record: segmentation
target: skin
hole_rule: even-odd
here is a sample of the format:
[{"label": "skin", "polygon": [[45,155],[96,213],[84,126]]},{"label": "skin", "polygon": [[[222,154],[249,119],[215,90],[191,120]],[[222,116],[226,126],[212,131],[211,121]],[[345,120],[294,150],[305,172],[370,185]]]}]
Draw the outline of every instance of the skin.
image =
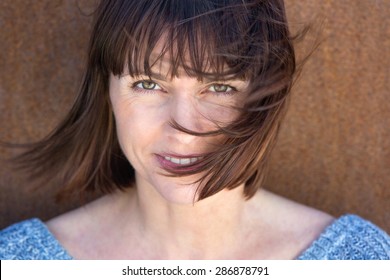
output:
[{"label": "skin", "polygon": [[[124,153],[136,171],[136,183],[139,193],[154,188],[167,202],[182,204],[192,203],[194,199],[198,185],[193,183],[200,175],[174,178],[164,176],[164,165],[175,168],[179,166],[164,158],[167,157],[186,161],[195,160],[212,149],[213,145],[219,140],[215,137],[199,137],[181,132],[171,127],[170,122],[173,119],[185,128],[199,132],[205,132],[216,129],[213,120],[223,124],[233,120],[237,114],[230,106],[238,105],[242,101],[247,83],[239,80],[231,80],[222,85],[218,82],[201,82],[196,79],[185,76],[169,80],[165,78],[169,65],[163,64],[155,78],[144,76],[133,78],[128,75],[117,77],[111,76],[110,85],[110,97],[117,125],[117,132],[120,145]],[[146,85],[153,89],[145,89]]]},{"label": "skin", "polygon": [[211,119],[220,123],[227,123],[237,116],[231,106],[240,104],[245,96],[246,82],[238,80],[220,81],[200,81],[183,73],[172,79],[166,78],[169,66],[162,62],[154,71],[153,77],[133,77],[126,75],[110,77],[110,98],[116,122],[119,142],[124,153],[136,171],[136,187],[124,192],[117,192],[103,197],[85,206],[48,221],[47,226],[69,253],[77,259],[291,259],[297,257],[334,219],[327,214],[277,196],[262,189],[250,200],[243,199],[243,184],[231,191],[224,190],[204,200],[194,203],[198,186],[194,181],[201,176],[171,177],[163,175],[165,165],[176,167],[167,157],[185,160],[198,157],[212,149],[213,145],[219,141],[218,137],[198,137],[181,132],[168,125],[172,119],[189,129],[201,132],[212,130],[215,126]]}]

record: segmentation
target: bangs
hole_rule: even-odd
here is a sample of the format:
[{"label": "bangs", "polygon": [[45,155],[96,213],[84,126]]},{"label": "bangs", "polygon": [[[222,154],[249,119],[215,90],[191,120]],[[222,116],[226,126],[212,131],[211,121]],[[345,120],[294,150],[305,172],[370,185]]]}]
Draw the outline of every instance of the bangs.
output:
[{"label": "bangs", "polygon": [[[142,74],[151,75],[153,66],[158,68],[160,62],[165,61],[169,67],[168,76],[172,77],[177,76],[183,71],[190,76],[194,76],[201,80],[205,76],[217,79],[238,78],[252,80],[265,66],[268,57],[270,34],[269,30],[263,26],[267,24],[264,20],[269,12],[265,6],[262,10],[261,4],[242,3],[245,1],[212,1],[208,0],[188,1],[139,1],[121,1],[103,1],[103,9],[111,11],[102,16],[97,22],[97,28],[102,28],[99,33],[101,38],[95,41],[101,45],[94,48],[98,53],[92,54],[101,71],[118,75],[122,75],[126,66],[131,77]],[[275,21],[271,25],[277,26],[283,24]],[[251,5],[257,5],[255,10]]]}]

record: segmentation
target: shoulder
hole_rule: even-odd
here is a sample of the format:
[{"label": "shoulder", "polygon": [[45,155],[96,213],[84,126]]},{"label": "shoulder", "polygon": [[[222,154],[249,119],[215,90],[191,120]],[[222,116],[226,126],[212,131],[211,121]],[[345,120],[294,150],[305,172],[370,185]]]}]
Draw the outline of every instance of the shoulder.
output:
[{"label": "shoulder", "polygon": [[43,222],[35,218],[12,225],[4,230],[0,231],[0,259],[4,260],[9,259],[21,259],[25,260],[30,259],[71,259],[71,258],[50,232]]},{"label": "shoulder", "polygon": [[[260,253],[254,257],[260,259],[294,259],[314,241],[323,231],[330,224],[334,221],[334,217],[324,212],[301,204],[275,194],[264,189],[261,189],[254,198],[251,210],[250,223],[254,228],[249,229],[253,232],[255,232],[256,240],[260,245],[253,249]],[[266,256],[262,255],[265,251]]]},{"label": "shoulder", "polygon": [[323,231],[323,232],[299,258],[300,260],[311,259],[318,259],[351,260],[355,259],[364,260],[373,260],[390,259],[390,238],[388,234],[370,222],[363,219],[355,215],[344,215],[335,221]]}]

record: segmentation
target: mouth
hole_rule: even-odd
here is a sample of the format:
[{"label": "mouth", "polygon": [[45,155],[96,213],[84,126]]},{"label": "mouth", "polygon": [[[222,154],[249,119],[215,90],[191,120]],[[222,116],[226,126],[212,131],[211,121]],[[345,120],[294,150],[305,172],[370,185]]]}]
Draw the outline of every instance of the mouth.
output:
[{"label": "mouth", "polygon": [[161,167],[166,170],[174,171],[179,172],[192,171],[196,169],[198,167],[194,164],[203,158],[204,157],[198,156],[188,155],[184,156],[170,155],[160,155],[156,154],[157,159]]},{"label": "mouth", "polygon": [[201,159],[203,158],[201,157],[191,157],[181,158],[168,156],[164,156],[164,159],[175,164],[182,165],[188,165],[196,162]]}]

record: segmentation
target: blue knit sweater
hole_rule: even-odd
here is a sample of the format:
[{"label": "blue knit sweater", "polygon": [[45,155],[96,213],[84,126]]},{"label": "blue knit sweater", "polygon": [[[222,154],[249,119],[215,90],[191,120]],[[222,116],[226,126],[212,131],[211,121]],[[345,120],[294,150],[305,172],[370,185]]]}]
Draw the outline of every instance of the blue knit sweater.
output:
[{"label": "blue knit sweater", "polygon": [[[298,256],[299,260],[320,259],[335,259],[342,260],[344,259],[377,260],[381,259],[390,260],[390,238],[385,232],[366,220],[354,215],[345,215],[335,221],[329,226],[324,231],[305,251]],[[51,259],[64,260],[73,258],[66,251],[42,222],[38,219],[31,219],[11,226],[0,232],[0,259],[39,259],[44,260]]]}]

